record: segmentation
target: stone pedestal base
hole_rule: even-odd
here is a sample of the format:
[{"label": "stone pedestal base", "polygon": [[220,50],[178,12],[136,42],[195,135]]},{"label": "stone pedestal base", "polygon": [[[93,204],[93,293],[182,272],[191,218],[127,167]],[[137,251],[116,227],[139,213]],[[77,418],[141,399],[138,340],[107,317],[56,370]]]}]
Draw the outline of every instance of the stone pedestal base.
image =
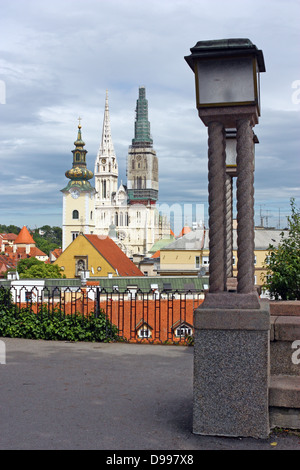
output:
[{"label": "stone pedestal base", "polygon": [[[258,307],[241,308],[243,294],[234,294],[232,298],[233,304],[229,306],[228,293],[224,293],[224,303],[214,307],[214,293],[196,309],[194,315],[195,336],[194,355],[194,394],[193,417],[193,430],[194,434],[239,437],[267,438],[269,433],[269,420],[268,399],[269,377],[270,322],[268,303],[258,303]],[[219,302],[223,294],[217,294]],[[239,306],[234,308],[235,298]]]}]

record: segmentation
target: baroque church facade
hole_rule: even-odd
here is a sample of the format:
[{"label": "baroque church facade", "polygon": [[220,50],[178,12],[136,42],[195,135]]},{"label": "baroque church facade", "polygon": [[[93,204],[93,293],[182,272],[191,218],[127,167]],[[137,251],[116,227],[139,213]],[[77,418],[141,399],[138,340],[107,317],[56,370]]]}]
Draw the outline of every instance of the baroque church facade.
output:
[{"label": "baroque church facade", "polygon": [[[136,107],[136,113],[134,137],[128,151],[127,162],[127,184],[119,183],[118,163],[112,139],[109,110],[108,97],[106,93],[104,116],[101,143],[95,161],[94,174],[86,168],[86,152],[81,136],[81,126],[79,126],[78,135],[73,152],[73,168],[65,173],[70,180],[69,184],[62,191],[64,195],[63,214],[63,250],[79,233],[90,233],[111,237],[127,256],[131,257],[136,254],[146,256],[151,248],[157,240],[168,237],[170,233],[170,225],[166,218],[160,215],[157,207],[159,183],[158,161],[150,131],[150,123],[148,119],[148,104],[145,87],[140,87]],[[88,180],[94,176],[96,187],[92,187]]]}]

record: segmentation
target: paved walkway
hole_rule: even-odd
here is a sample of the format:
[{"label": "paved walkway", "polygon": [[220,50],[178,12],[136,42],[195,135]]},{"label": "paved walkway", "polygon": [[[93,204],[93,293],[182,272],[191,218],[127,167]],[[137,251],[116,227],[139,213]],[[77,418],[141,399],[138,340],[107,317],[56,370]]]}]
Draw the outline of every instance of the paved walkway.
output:
[{"label": "paved walkway", "polygon": [[77,450],[81,449],[124,450],[171,450],[175,451],[206,450],[300,450],[300,437],[293,435],[271,435],[266,441],[249,438],[230,438],[192,435],[192,398],[193,348],[188,347],[118,344],[51,342],[19,339],[1,338],[5,345],[6,353],[6,364],[0,364],[0,449],[35,449],[62,449]]}]

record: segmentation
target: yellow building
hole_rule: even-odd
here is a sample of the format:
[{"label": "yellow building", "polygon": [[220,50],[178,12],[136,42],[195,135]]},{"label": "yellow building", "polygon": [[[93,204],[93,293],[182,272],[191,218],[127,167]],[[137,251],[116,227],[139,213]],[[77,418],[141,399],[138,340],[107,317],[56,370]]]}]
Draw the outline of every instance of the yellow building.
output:
[{"label": "yellow building", "polygon": [[113,241],[108,237],[89,234],[77,236],[62,253],[53,264],[59,265],[67,278],[73,278],[82,276],[91,278],[96,277],[131,276],[143,276],[142,272],[134,264]]},{"label": "yellow building", "polygon": [[205,229],[197,229],[187,233],[181,237],[160,249],[160,263],[159,274],[163,276],[184,275],[197,275],[202,266],[208,264],[208,255],[205,259],[204,250],[206,233]]},{"label": "yellow building", "polygon": [[[255,228],[255,239],[254,260],[255,271],[254,273],[255,279],[254,281],[256,285],[261,286],[264,284],[264,279],[266,275],[265,262],[266,258],[269,253],[268,247],[272,245],[276,248],[281,240],[281,236],[282,230],[271,229],[265,228]],[[237,264],[238,260],[237,255],[236,230],[233,230],[233,276],[236,277],[237,275]],[[285,231],[285,236],[289,233]]]},{"label": "yellow building", "polygon": [[[178,276],[197,275],[199,272],[208,274],[209,268],[209,231],[204,229],[199,229],[192,231],[161,249],[160,252],[160,264],[158,273],[162,276],[180,275]],[[255,275],[254,281],[257,286],[261,286],[264,282],[262,277],[266,275],[266,271],[264,267],[266,257],[269,251],[268,248],[270,244],[276,247],[281,239],[281,235],[282,230],[255,228],[255,249],[254,253]],[[237,234],[236,229],[233,229],[233,277],[237,277],[237,242],[236,244]]]}]

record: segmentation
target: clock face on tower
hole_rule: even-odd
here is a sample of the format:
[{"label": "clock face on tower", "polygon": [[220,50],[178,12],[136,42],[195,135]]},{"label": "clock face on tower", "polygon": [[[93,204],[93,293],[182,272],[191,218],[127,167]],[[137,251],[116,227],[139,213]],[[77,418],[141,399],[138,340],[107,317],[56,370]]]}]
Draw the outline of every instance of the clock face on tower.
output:
[{"label": "clock face on tower", "polygon": [[71,195],[74,199],[77,199],[78,198],[80,193],[79,192],[77,189],[72,189],[74,190],[70,191]]}]

